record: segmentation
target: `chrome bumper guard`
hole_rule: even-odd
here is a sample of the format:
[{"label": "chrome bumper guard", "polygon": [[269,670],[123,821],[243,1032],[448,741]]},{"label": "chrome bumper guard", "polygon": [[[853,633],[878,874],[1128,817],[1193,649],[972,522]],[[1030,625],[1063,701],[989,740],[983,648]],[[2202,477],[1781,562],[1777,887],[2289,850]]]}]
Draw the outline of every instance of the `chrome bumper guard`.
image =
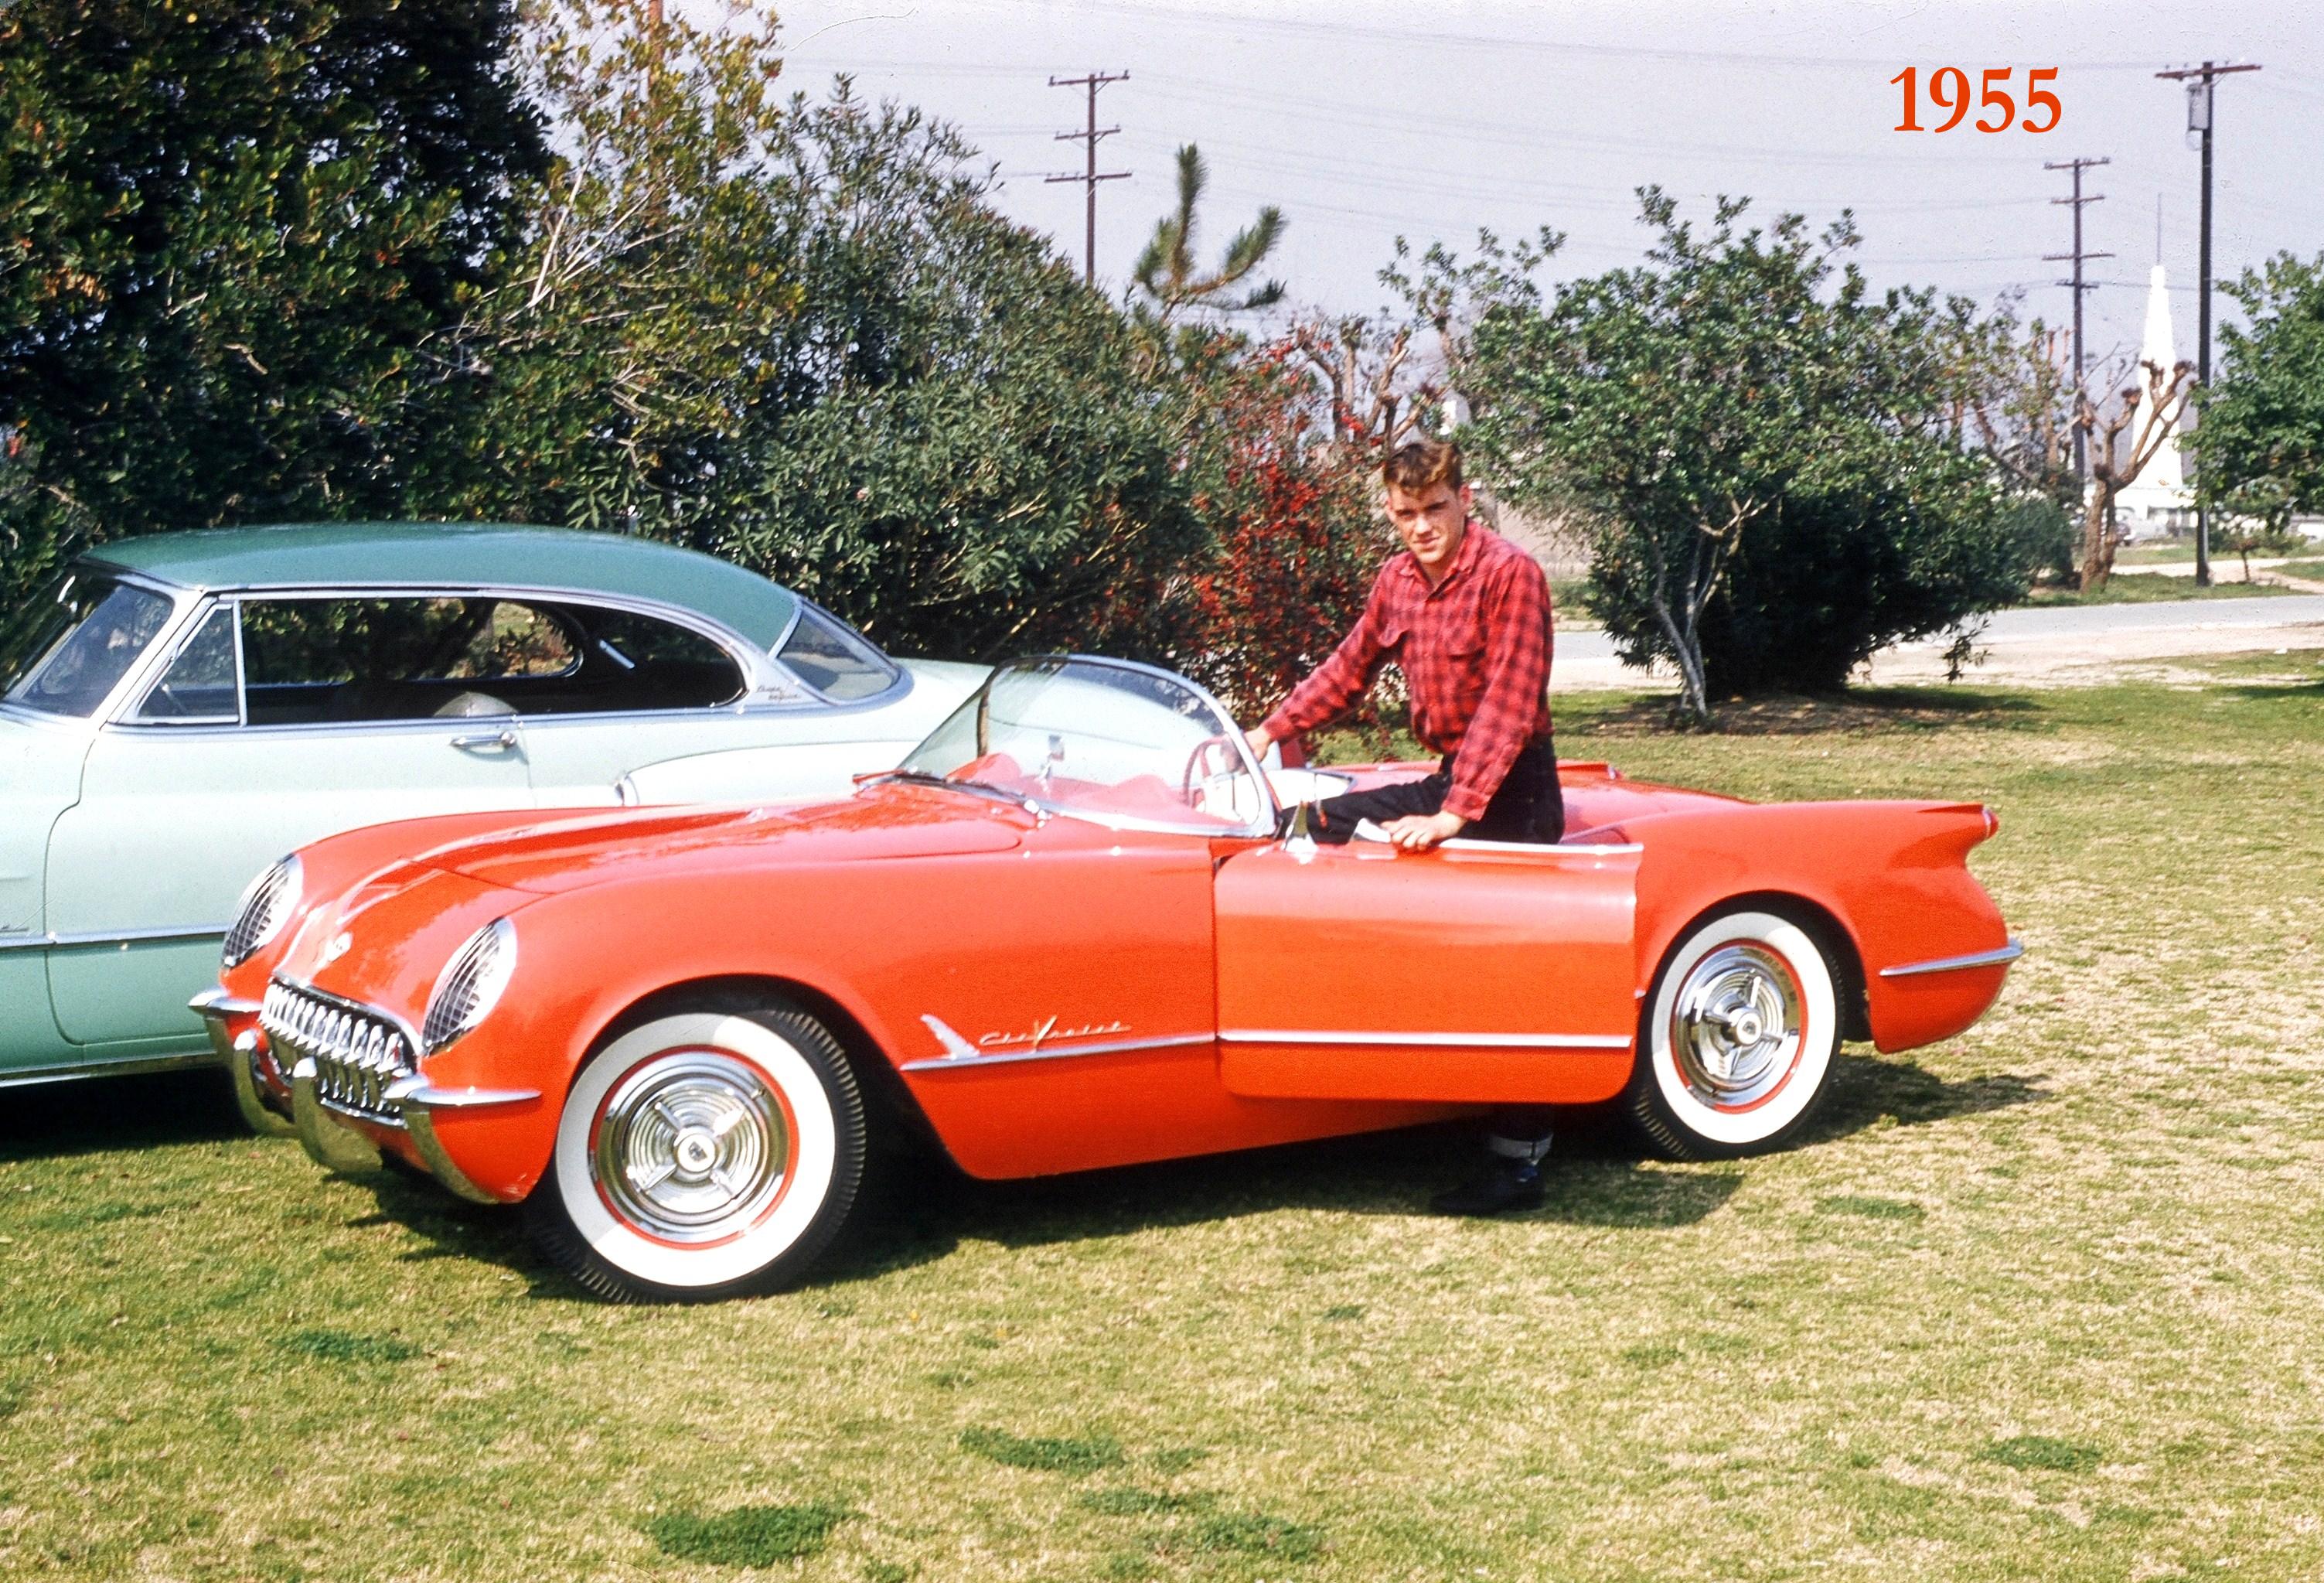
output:
[{"label": "chrome bumper guard", "polygon": [[[279,978],[270,983],[265,1004],[257,1006],[212,989],[192,1002],[234,1078],[237,1103],[250,1125],[264,1134],[295,1131],[309,1158],[336,1173],[364,1176],[381,1168],[380,1146],[349,1119],[406,1132],[429,1173],[457,1196],[481,1204],[503,1201],[475,1184],[450,1158],[436,1133],[436,1111],[520,1104],[540,1097],[537,1090],[438,1088],[409,1067],[409,1053],[421,1048],[409,1028],[390,1014]],[[261,1053],[271,1055],[287,1076],[291,1094],[287,1125],[255,1067]],[[226,1031],[227,1018],[256,1013],[261,1025],[229,1041]]]}]

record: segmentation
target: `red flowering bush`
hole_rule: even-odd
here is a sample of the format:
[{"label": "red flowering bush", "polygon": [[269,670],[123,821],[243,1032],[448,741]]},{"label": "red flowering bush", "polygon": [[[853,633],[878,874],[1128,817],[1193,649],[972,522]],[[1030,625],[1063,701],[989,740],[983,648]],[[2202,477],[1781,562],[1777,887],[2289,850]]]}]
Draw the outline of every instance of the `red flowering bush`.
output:
[{"label": "red flowering bush", "polygon": [[1211,426],[1217,448],[1212,482],[1196,497],[1196,510],[1211,531],[1211,554],[1185,588],[1177,663],[1217,692],[1246,725],[1255,724],[1323,660],[1359,617],[1379,564],[1391,546],[1377,509],[1374,449],[1361,440],[1327,442],[1320,429],[1313,383],[1290,364],[1291,346],[1283,342],[1246,357],[1223,381]]}]

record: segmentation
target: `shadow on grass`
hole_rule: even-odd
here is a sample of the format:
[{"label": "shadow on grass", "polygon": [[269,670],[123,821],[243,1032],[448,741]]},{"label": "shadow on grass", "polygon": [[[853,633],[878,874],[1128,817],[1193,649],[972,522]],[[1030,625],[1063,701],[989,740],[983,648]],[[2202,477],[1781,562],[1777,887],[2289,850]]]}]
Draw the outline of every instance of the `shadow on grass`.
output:
[{"label": "shadow on grass", "polygon": [[[966,1240],[1026,1249],[1295,1209],[1359,1215],[1425,1215],[1430,1194],[1475,1171],[1480,1160],[1475,1123],[1456,1122],[1029,1180],[987,1182],[966,1177],[943,1160],[922,1156],[890,1162],[843,1240],[807,1282],[812,1288],[843,1285],[943,1260]],[[1673,1165],[1646,1158],[1618,1113],[1602,1105],[1562,1113],[1545,1205],[1521,1219],[1650,1233],[1693,1226],[1719,1210],[1747,1180],[1751,1161]],[[1912,1063],[1845,1052],[1836,1060],[1832,1090],[1801,1146],[1813,1146],[1885,1122],[1918,1125],[2037,1102],[2047,1097],[2037,1078],[2000,1075],[1949,1081]],[[585,1293],[536,1254],[515,1210],[466,1205],[410,1171],[391,1170],[368,1180],[379,1208],[358,1225],[392,1219],[427,1239],[428,1245],[400,1255],[407,1261],[476,1258],[523,1274],[535,1298],[588,1301]]]},{"label": "shadow on grass", "polygon": [[198,1068],[159,1074],[91,1078],[7,1089],[0,1112],[0,1161],[56,1158],[143,1147],[219,1141],[249,1136],[237,1114],[223,1070]]},{"label": "shadow on grass", "polygon": [[[1740,736],[1907,733],[1965,728],[2020,729],[2037,724],[2045,708],[2021,693],[1959,687],[1888,687],[1853,689],[1840,694],[1809,697],[1788,695],[1723,701],[1716,706],[1709,734]],[[1674,722],[1672,699],[1654,695],[1599,706],[1573,695],[1562,701],[1559,723],[1561,738],[1674,735],[1694,732],[1692,723]]]}]

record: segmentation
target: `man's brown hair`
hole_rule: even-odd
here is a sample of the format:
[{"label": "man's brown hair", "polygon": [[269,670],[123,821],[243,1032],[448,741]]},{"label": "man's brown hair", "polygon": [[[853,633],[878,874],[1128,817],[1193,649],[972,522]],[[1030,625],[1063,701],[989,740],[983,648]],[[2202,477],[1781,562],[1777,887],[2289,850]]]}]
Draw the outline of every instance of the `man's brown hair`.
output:
[{"label": "man's brown hair", "polygon": [[1381,477],[1386,486],[1408,494],[1425,494],[1441,483],[1456,493],[1463,486],[1462,456],[1458,445],[1452,441],[1424,439],[1406,442],[1388,455],[1381,465]]}]

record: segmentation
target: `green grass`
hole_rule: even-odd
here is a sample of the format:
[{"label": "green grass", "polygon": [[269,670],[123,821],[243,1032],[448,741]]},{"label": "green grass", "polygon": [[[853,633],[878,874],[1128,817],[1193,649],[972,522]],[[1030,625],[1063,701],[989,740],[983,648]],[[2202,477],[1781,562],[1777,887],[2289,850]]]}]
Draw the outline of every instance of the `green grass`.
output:
[{"label": "green grass", "polygon": [[2234,598],[2282,596],[2295,591],[2274,585],[2242,581],[2240,569],[2233,563],[2214,561],[2214,577],[2236,580],[2216,580],[2208,588],[2198,587],[2191,578],[2161,574],[2116,571],[2098,590],[2087,594],[2067,588],[2040,588],[2034,591],[2028,602],[2038,606],[2171,602],[2193,599]]},{"label": "green grass", "polygon": [[2324,559],[2289,561],[2273,569],[2277,572],[2296,578],[2315,580],[2324,580]]},{"label": "green grass", "polygon": [[2324,861],[2324,654],[2180,662],[2193,682],[2031,691],[1936,688],[1748,713],[1719,736],[1647,733],[1654,701],[1561,699],[1562,746],[1634,774],[1765,797],[1936,796],[1990,801],[2004,828],[1973,861],[2032,948],[1994,1014],[1962,1039],[1901,1056],[1848,1050],[1828,1107],[1799,1148],[1736,1163],[1648,1162],[1603,1121],[1579,1116],[1561,1138],[1543,1210],[1499,1223],[1431,1219],[1420,1204],[1470,1165],[1470,1142],[1452,1127],[1015,1185],[912,1177],[825,1279],[793,1294],[705,1308],[608,1308],[586,1301],[531,1254],[510,1213],[470,1208],[404,1179],[327,1180],[290,1144],[239,1137],[207,1082],[143,1078],[12,1092],[0,1116],[0,1578],[23,1578],[969,1580],[1648,1580],[2310,1578],[2324,1575],[2324,1383],[2314,1344],[2324,1285],[2324,1040],[2317,1032]]}]

